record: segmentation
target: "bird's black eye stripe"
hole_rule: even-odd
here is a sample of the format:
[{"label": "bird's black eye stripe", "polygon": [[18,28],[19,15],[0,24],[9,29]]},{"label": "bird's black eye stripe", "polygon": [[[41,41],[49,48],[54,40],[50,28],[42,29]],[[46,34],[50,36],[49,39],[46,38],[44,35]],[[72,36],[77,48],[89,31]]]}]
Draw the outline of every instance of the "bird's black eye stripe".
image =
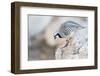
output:
[{"label": "bird's black eye stripe", "polygon": [[59,38],[62,38],[60,34],[58,33]]},{"label": "bird's black eye stripe", "polygon": [[54,37],[55,40],[57,36],[60,38],[62,38],[60,34],[58,32]]}]

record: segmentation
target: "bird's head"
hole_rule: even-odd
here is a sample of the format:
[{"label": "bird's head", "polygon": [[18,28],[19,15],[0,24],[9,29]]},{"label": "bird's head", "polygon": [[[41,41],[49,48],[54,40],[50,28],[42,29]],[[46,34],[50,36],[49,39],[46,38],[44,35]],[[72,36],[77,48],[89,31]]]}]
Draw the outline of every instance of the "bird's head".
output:
[{"label": "bird's head", "polygon": [[59,36],[59,38],[64,38],[69,35],[69,34],[78,30],[80,30],[86,28],[77,23],[73,21],[68,21],[64,23],[63,23],[59,29],[57,36]]}]

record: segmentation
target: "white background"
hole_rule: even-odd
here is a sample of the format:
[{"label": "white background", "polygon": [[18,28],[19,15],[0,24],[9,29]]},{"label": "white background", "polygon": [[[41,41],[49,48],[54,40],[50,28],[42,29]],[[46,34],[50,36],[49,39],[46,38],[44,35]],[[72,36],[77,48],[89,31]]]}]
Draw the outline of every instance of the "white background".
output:
[{"label": "white background", "polygon": [[[11,19],[10,10],[11,12],[10,7],[10,3],[13,1],[17,1],[15,0],[1,0],[0,3],[0,76],[56,76],[54,75],[59,76],[95,76],[93,75],[98,76],[100,76],[99,73],[100,75],[100,68],[97,69],[99,70],[87,70],[75,71],[59,72],[45,73],[29,74],[13,75],[15,74],[10,73],[10,65],[11,55],[10,57],[11,53],[11,42],[10,37],[11,39],[10,35],[11,37]],[[100,0],[16,0],[19,1],[25,1],[36,2],[47,3],[51,3],[64,4],[68,4],[81,5],[96,6],[98,6],[99,8],[99,16],[98,14],[99,19],[98,20],[100,21],[100,4]],[[100,58],[100,52],[100,51],[98,52],[99,56],[98,58]],[[100,66],[100,59],[99,60],[99,68]],[[100,30],[98,29],[98,32],[99,34]],[[97,28],[100,28],[100,26],[99,25],[97,26],[99,27]],[[97,39],[100,39],[100,36],[98,36],[99,38]],[[98,40],[98,44],[99,42],[100,40]],[[97,49],[100,50],[100,48]],[[99,44],[98,47],[100,46]],[[97,23],[100,24],[100,22],[99,23]]]}]

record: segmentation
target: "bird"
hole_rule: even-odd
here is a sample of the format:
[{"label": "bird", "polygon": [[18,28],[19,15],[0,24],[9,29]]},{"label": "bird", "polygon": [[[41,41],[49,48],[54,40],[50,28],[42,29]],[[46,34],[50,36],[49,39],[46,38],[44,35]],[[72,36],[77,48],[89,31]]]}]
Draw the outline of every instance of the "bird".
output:
[{"label": "bird", "polygon": [[[58,28],[56,35],[55,33],[55,38],[59,37],[60,38],[64,38],[65,43],[64,41],[63,45],[61,44],[57,44],[59,45],[57,50],[56,51],[55,55],[56,59],[60,59],[71,58],[76,58],[76,56],[79,56],[80,52],[80,48],[85,47],[83,46],[87,43],[85,42],[83,43],[85,35],[84,37],[83,32],[84,34],[83,30],[86,30],[84,29],[88,27],[82,27],[84,26],[76,22],[72,21],[67,21],[63,23],[62,23],[59,29]],[[80,37],[81,35],[81,39]],[[78,31],[79,30],[81,31]],[[87,37],[86,38],[87,40]]]},{"label": "bird", "polygon": [[63,23],[59,29],[57,35],[59,35],[60,38],[64,38],[70,34],[72,32],[76,32],[74,31],[80,30],[84,28],[86,28],[77,23],[73,21],[67,21]]}]

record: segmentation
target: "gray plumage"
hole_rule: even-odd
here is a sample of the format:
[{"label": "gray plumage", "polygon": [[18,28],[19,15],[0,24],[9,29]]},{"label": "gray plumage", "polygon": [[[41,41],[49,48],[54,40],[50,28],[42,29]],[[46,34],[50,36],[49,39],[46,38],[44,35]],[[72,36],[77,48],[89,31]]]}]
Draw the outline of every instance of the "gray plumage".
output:
[{"label": "gray plumage", "polygon": [[65,37],[70,34],[70,33],[75,31],[78,30],[85,28],[83,27],[79,24],[75,22],[71,21],[66,21],[68,22],[63,23],[60,28],[59,31],[58,31],[61,37]]}]

